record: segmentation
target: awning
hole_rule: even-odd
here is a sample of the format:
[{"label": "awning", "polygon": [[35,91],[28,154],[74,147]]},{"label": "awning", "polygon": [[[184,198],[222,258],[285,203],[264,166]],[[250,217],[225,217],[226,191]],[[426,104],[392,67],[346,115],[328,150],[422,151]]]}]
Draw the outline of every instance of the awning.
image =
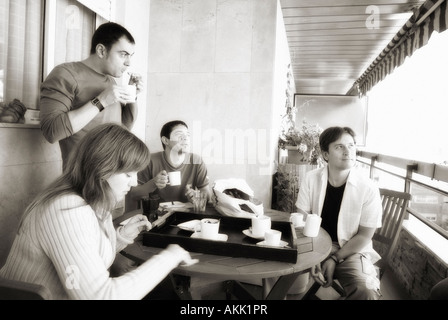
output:
[{"label": "awning", "polygon": [[441,32],[447,30],[448,21],[447,0],[428,0],[417,10],[395,36],[391,42],[387,46],[360,77],[355,82],[353,87],[358,89],[359,95],[363,96],[376,84],[382,80],[396,68],[402,64],[406,57],[410,56],[418,49],[426,44],[434,31]]}]

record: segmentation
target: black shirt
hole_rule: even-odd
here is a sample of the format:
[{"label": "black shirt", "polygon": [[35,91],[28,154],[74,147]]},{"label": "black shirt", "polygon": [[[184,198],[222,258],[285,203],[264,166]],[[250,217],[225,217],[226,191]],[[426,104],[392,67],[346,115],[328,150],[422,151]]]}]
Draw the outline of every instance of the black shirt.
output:
[{"label": "black shirt", "polygon": [[340,208],[346,184],[345,183],[339,187],[333,187],[328,181],[327,185],[325,198],[321,216],[322,218],[322,226],[329,234],[333,242],[337,242],[337,225]]}]

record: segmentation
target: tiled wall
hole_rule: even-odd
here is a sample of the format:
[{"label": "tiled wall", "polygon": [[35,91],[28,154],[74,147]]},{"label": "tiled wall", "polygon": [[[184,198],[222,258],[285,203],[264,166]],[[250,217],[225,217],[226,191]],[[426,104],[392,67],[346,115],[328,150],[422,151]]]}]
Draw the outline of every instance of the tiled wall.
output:
[{"label": "tiled wall", "polygon": [[60,174],[62,170],[62,163],[58,144],[50,144],[44,138],[39,128],[0,128],[0,244],[0,267],[4,263],[7,255],[23,211],[35,195]]},{"label": "tiled wall", "polygon": [[161,127],[165,122],[175,119],[182,119],[190,125],[193,151],[202,155],[207,165],[210,179],[241,178],[245,179],[266,207],[270,207],[273,169],[278,132],[274,130],[279,121],[278,108],[283,110],[285,102],[286,69],[288,61],[284,60],[278,65],[286,67],[281,72],[283,77],[280,81],[282,88],[279,99],[274,95],[276,61],[282,57],[277,50],[277,0],[208,0],[174,1],[152,0],[150,9],[149,74],[148,80],[149,100],[146,125],[146,141],[153,153],[162,149],[159,134]]}]

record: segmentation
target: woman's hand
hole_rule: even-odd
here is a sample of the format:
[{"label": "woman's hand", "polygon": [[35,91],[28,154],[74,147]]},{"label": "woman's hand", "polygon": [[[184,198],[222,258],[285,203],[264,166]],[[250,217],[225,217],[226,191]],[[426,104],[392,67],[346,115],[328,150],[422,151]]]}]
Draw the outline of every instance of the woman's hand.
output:
[{"label": "woman's hand", "polygon": [[122,227],[121,231],[121,235],[126,238],[129,239],[134,239],[138,236],[141,231],[145,230],[149,231],[152,227],[151,223],[149,222],[147,217],[141,214],[137,214],[131,218],[127,224]]},{"label": "woman's hand", "polygon": [[169,251],[174,255],[179,258],[179,261],[180,265],[186,267],[186,266],[190,266],[200,261],[197,259],[192,259],[189,252],[184,249],[178,245],[176,244],[170,244],[165,250]]}]

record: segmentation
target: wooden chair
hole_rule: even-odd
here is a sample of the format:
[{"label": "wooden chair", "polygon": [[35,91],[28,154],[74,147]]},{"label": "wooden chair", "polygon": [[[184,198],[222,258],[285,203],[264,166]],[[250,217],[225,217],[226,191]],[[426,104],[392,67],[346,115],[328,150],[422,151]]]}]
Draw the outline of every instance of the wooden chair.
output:
[{"label": "wooden chair", "polygon": [[382,258],[375,264],[379,272],[379,279],[381,279],[385,271],[389,266],[389,262],[396,245],[402,226],[403,221],[407,211],[408,204],[412,197],[410,193],[396,191],[382,188],[380,192],[383,210],[382,227],[376,231],[373,237],[373,248],[379,253]]},{"label": "wooden chair", "polygon": [[[381,279],[385,271],[389,266],[389,262],[392,254],[395,247],[402,227],[402,223],[407,211],[408,204],[412,197],[409,193],[380,188],[380,193],[383,211],[382,222],[382,227],[377,229],[372,240],[374,249],[380,254],[381,259],[375,263],[379,279]],[[311,287],[304,298],[312,300],[317,299],[316,292],[319,290],[320,286],[316,281]],[[332,288],[337,291],[342,298],[346,295],[344,290],[340,284],[336,281],[333,282]]]},{"label": "wooden chair", "polygon": [[25,282],[0,278],[0,300],[49,300],[51,297],[51,293],[45,286]]}]

